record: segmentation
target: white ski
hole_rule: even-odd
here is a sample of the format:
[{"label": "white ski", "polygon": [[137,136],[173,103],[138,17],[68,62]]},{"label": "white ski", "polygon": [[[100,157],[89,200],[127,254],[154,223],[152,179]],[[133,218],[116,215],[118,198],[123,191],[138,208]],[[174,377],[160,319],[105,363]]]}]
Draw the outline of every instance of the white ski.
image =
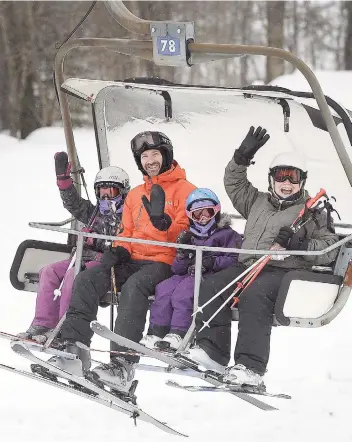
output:
[{"label": "white ski", "polygon": [[[168,433],[181,436],[187,436],[175,430],[141,410],[138,406],[124,401],[113,394],[99,387],[83,377],[79,377],[60,369],[49,363],[37,357],[27,348],[26,343],[20,342],[12,342],[11,344],[13,351],[29,360],[35,364],[38,364],[47,369],[50,373],[79,385],[85,389],[97,394],[100,399],[111,403],[117,407],[123,409],[123,412],[131,417],[135,420],[139,419],[143,421],[148,422]],[[95,398],[97,396],[91,396]]]},{"label": "white ski", "polygon": [[[187,368],[192,370],[195,375],[193,376],[204,380],[217,387],[224,384],[218,379],[218,375],[214,372],[202,369],[197,364],[183,356],[178,354],[168,354],[164,352],[148,348],[142,345],[114,333],[107,327],[101,324],[97,321],[91,321],[91,329],[97,334],[124,347],[131,349],[146,356],[157,359],[173,367],[176,367],[182,369]],[[232,394],[245,401],[263,410],[268,411],[276,410],[278,409],[258,399],[253,397],[246,393],[241,392],[227,391],[228,393]]]}]

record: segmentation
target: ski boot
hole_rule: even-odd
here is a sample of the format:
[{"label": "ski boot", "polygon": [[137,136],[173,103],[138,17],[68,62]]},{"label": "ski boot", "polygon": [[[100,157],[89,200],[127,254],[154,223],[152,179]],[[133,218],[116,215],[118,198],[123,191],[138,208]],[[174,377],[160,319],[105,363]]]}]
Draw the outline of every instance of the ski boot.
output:
[{"label": "ski boot", "polygon": [[155,335],[146,334],[148,335],[144,336],[140,342],[140,344],[148,348],[152,349],[154,348],[156,343],[162,340],[163,339]]},{"label": "ski boot", "polygon": [[205,350],[198,346],[196,346],[192,348],[184,355],[187,357],[198,364],[209,370],[223,374],[224,372],[226,367],[218,363],[212,359],[210,357],[206,352]]},{"label": "ski boot", "polygon": [[178,334],[176,333],[168,333],[163,339],[158,341],[155,343],[155,347],[156,347],[162,350],[177,350],[179,347],[181,343],[183,338]]},{"label": "ski boot", "polygon": [[88,373],[88,378],[97,385],[102,388],[109,387],[112,393],[126,402],[130,401],[136,404],[136,397],[134,393],[136,389],[138,382],[133,380],[135,375],[135,363],[128,361],[121,357],[111,358],[111,362],[107,364],[101,364]]},{"label": "ski boot", "polygon": [[233,366],[226,368],[223,378],[223,382],[226,383],[237,386],[241,386],[245,385],[252,386],[265,391],[265,385],[263,381],[263,376],[249,369],[241,364],[237,364]]},{"label": "ski boot", "polygon": [[17,334],[17,336],[21,339],[31,339],[36,340],[37,336],[46,336],[46,332],[47,333],[51,330],[49,327],[37,325],[31,325],[26,332],[22,332]]},{"label": "ski boot", "polygon": [[[78,346],[76,342],[69,341],[65,341],[61,348],[63,352],[68,354],[71,356],[67,357],[63,355],[58,356],[56,355],[51,357],[48,362],[56,367],[74,375],[80,377],[84,377],[87,372],[89,371],[91,364],[90,352],[88,347],[81,343],[80,342]],[[31,364],[31,371],[42,375],[48,375],[48,370],[37,364]],[[77,357],[72,357],[73,354]]]}]

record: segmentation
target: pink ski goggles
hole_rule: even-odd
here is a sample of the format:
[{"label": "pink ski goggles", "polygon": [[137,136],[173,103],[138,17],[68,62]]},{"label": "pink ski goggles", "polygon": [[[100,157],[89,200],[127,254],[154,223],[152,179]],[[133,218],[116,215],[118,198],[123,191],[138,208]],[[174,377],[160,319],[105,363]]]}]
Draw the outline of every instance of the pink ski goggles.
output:
[{"label": "pink ski goggles", "polygon": [[209,221],[216,216],[217,212],[218,214],[220,210],[220,205],[215,205],[210,206],[205,206],[188,210],[186,210],[186,214],[188,218],[189,218],[193,221],[202,224],[204,224]]}]

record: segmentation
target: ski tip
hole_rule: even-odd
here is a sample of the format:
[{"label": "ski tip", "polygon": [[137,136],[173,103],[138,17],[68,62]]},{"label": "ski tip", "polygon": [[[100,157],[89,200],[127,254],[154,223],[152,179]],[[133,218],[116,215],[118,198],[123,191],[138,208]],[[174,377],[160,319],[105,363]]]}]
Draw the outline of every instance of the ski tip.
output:
[{"label": "ski tip", "polygon": [[17,352],[25,350],[28,350],[26,343],[19,341],[11,341],[10,344],[12,349]]},{"label": "ski tip", "polygon": [[276,396],[276,397],[284,399],[292,399],[292,396],[291,396],[287,394],[282,393],[278,393]]},{"label": "ski tip", "polygon": [[100,331],[105,329],[106,327],[98,322],[97,320],[93,320],[95,321],[91,321],[90,326],[92,330],[96,331]]}]

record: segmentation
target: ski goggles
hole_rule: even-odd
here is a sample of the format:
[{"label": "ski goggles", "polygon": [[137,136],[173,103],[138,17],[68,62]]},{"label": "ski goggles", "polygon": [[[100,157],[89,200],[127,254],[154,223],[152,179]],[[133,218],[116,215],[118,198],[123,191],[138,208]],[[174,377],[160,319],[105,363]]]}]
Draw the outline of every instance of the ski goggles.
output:
[{"label": "ski goggles", "polygon": [[168,146],[172,146],[170,139],[163,134],[158,132],[142,132],[133,138],[131,142],[131,148],[134,155],[139,155],[147,148],[156,148],[164,145]]},{"label": "ski goggles", "polygon": [[96,196],[100,199],[112,199],[120,195],[120,190],[116,185],[112,185],[109,183],[103,183],[96,185]]},{"label": "ski goggles", "polygon": [[215,205],[217,206],[205,206],[200,208],[196,208],[192,210],[187,210],[186,213],[187,217],[191,219],[193,221],[201,224],[209,221],[216,216],[216,215],[220,210],[220,205]]},{"label": "ski goggles", "polygon": [[300,169],[292,167],[275,167],[271,169],[270,170],[270,176],[277,182],[283,182],[287,180],[288,180],[293,184],[298,184],[302,182],[307,176],[306,172],[304,172]]}]

